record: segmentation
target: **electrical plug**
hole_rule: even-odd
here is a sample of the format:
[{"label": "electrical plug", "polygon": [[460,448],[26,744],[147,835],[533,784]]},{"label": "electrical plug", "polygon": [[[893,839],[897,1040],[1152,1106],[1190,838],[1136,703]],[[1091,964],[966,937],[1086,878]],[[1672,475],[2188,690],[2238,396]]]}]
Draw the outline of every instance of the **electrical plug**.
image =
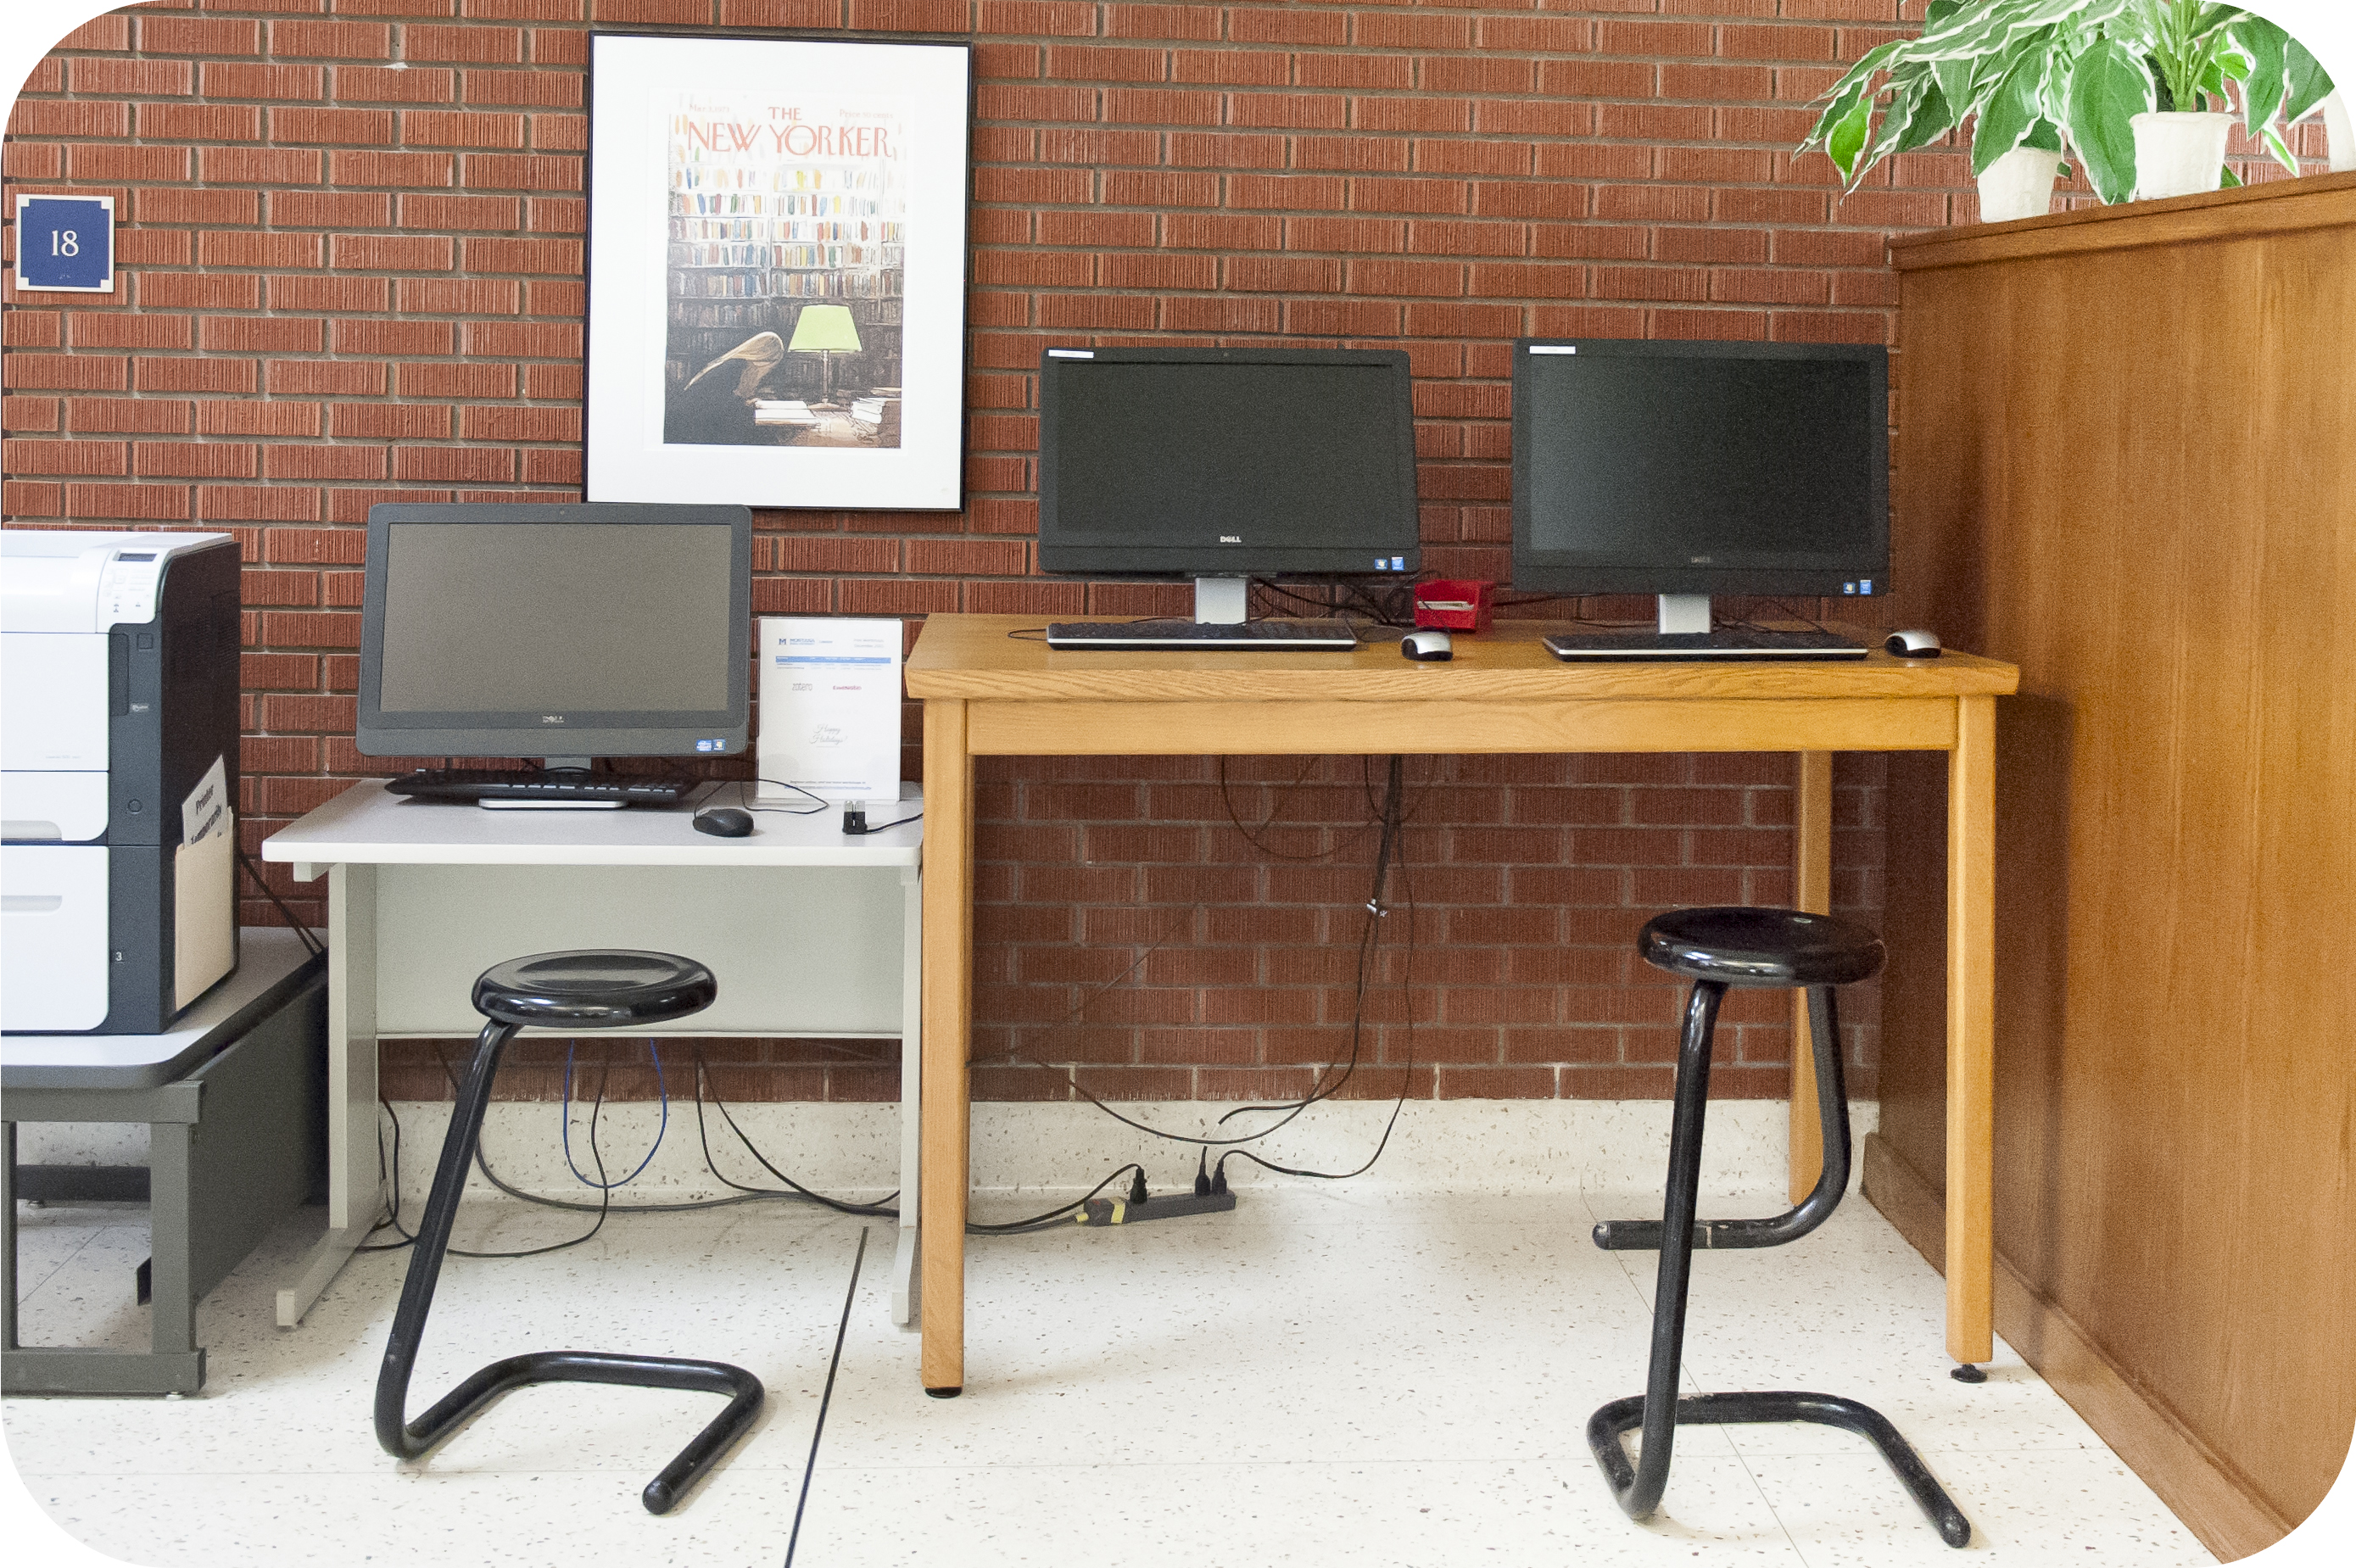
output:
[{"label": "electrical plug", "polygon": [[857,808],[845,808],[843,815],[842,831],[848,835],[865,834],[868,830],[865,810]]},{"label": "electrical plug", "polygon": [[1225,1173],[1225,1168],[1226,1157],[1223,1156],[1221,1162],[1214,1169],[1210,1189],[1211,1196],[1224,1195],[1228,1192],[1228,1184]]},{"label": "electrical plug", "polygon": [[1136,1170],[1126,1201],[1132,1207],[1142,1206],[1149,1202],[1150,1195],[1144,1172],[1141,1165]]},{"label": "electrical plug", "polygon": [[1212,1188],[1207,1168],[1207,1148],[1198,1151],[1198,1169],[1194,1180],[1193,1195],[1199,1198],[1212,1195]]}]

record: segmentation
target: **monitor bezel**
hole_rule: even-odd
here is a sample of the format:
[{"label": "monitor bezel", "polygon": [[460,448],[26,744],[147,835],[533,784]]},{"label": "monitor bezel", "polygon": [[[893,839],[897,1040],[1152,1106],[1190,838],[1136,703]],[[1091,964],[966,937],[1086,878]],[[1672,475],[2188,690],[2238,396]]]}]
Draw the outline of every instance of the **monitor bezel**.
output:
[{"label": "monitor bezel", "polygon": [[[1739,597],[1788,595],[1838,597],[1858,594],[1862,582],[1873,598],[1889,592],[1890,566],[1888,350],[1878,344],[1760,343],[1733,341],[1526,337],[1515,340],[1513,381],[1511,581],[1516,589],[1563,594],[1665,594]],[[1859,553],[1828,565],[1820,560],[1726,567],[1702,567],[1579,551],[1540,550],[1534,547],[1530,475],[1532,400],[1529,379],[1533,347],[1576,350],[1578,355],[1594,357],[1848,361],[1868,365],[1870,405],[1880,416],[1869,421],[1868,456],[1873,535]]]},{"label": "monitor bezel", "polygon": [[[1110,579],[1303,576],[1411,578],[1420,568],[1420,507],[1415,445],[1411,361],[1405,350],[1261,347],[1108,347],[1071,344],[1051,346],[1042,352],[1037,480],[1039,569],[1045,572]],[[1059,454],[1056,411],[1067,373],[1081,367],[1122,363],[1193,364],[1352,364],[1382,366],[1391,372],[1403,394],[1395,399],[1394,452],[1404,464],[1408,502],[1398,537],[1380,545],[1299,547],[1263,544],[1151,546],[1073,537],[1060,517],[1056,480]],[[1400,564],[1377,570],[1369,563],[1376,553]]]},{"label": "monitor bezel", "polygon": [[[611,503],[381,503],[370,507],[367,526],[356,750],[368,756],[566,757],[738,756],[747,751],[750,727],[751,600],[751,511],[744,506]],[[455,524],[727,527],[731,532],[730,644],[740,655],[730,662],[726,709],[693,711],[628,709],[569,711],[555,724],[541,714],[419,711],[387,715],[380,707],[387,566],[391,528],[416,523]]]}]

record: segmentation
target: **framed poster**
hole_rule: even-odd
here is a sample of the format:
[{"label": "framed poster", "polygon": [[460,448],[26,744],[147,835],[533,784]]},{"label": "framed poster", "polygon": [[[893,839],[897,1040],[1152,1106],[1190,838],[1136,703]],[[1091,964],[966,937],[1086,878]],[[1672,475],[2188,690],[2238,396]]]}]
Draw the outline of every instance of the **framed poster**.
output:
[{"label": "framed poster", "polygon": [[776,507],[956,510],[961,502],[969,46],[957,43],[599,34],[591,38],[586,492],[592,502],[707,502]]}]

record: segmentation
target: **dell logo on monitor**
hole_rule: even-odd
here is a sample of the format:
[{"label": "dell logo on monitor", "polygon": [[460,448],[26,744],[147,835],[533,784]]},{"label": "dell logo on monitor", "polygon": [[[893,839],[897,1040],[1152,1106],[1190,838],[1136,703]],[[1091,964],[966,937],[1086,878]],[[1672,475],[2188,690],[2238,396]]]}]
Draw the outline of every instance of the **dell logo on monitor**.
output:
[{"label": "dell logo on monitor", "polygon": [[1221,535],[1218,541],[1224,544],[1239,544],[1243,542],[1240,536]]},{"label": "dell logo on monitor", "polygon": [[565,722],[564,715],[543,715],[541,720],[542,724],[562,724]]}]

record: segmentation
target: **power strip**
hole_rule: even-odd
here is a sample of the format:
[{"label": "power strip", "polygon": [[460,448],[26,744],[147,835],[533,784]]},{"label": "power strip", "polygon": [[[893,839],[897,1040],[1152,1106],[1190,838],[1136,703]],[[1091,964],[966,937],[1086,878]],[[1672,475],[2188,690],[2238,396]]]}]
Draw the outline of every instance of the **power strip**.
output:
[{"label": "power strip", "polygon": [[1237,1207],[1236,1195],[1232,1191],[1201,1196],[1183,1195],[1157,1197],[1141,1203],[1118,1199],[1088,1199],[1073,1217],[1080,1226],[1094,1227],[1132,1224],[1153,1219],[1230,1211]]}]

